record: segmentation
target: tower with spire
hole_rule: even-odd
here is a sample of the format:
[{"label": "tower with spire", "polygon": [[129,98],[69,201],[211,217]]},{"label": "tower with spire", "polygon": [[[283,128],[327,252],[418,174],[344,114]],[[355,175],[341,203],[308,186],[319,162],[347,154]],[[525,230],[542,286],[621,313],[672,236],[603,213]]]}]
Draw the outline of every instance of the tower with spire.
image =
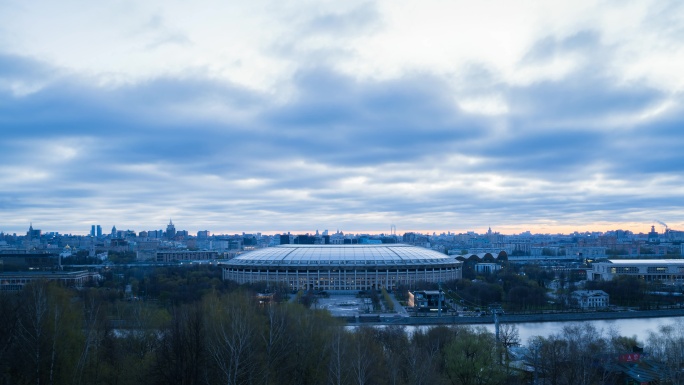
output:
[{"label": "tower with spire", "polygon": [[166,236],[168,239],[172,239],[174,238],[176,234],[176,230],[174,225],[171,219],[170,220],[168,226],[167,224],[166,232]]},{"label": "tower with spire", "polygon": [[29,240],[39,239],[41,236],[41,230],[39,229],[34,229],[32,225],[32,223],[30,223],[30,226],[28,232],[27,231],[27,236]]},{"label": "tower with spire", "polygon": [[40,229],[34,229],[31,223],[26,235],[26,236],[23,242],[24,242],[27,251],[34,248],[40,244],[40,239],[42,234]]}]

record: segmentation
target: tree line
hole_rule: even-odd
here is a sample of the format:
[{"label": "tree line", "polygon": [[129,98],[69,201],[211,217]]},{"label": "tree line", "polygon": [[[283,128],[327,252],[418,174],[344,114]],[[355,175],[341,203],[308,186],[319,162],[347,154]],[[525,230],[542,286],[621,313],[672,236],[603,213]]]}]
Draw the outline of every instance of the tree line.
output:
[{"label": "tree line", "polygon": [[[617,355],[627,353],[643,343],[612,330],[598,330],[590,325],[570,325],[557,334],[521,341],[514,326],[503,324],[498,339],[485,329],[462,326],[433,326],[408,330],[399,326],[367,327],[348,327],[325,311],[313,310],[292,301],[259,303],[248,287],[214,288],[199,297],[180,295],[177,301],[127,301],[106,287],[72,290],[47,282],[37,282],[14,294],[0,293],[0,384],[230,384],[287,384],[472,385],[525,383],[550,384],[611,384],[620,379],[611,369]],[[653,360],[664,367],[662,383],[678,383],[684,359],[684,325],[667,325],[650,336],[645,347]],[[176,279],[191,285],[193,273]],[[197,284],[204,289],[201,279]]]}]

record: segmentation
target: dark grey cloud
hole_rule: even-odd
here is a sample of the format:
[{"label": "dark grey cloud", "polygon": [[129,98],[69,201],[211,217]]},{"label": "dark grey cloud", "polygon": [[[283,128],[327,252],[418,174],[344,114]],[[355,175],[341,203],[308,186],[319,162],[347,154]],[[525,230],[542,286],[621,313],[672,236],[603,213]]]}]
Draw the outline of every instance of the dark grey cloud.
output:
[{"label": "dark grey cloud", "polygon": [[[0,57],[0,77],[9,81],[44,79],[42,88],[22,96],[0,90],[0,174],[9,180],[0,189],[0,208],[19,222],[36,217],[61,223],[79,223],[116,214],[119,220],[151,225],[171,215],[199,229],[230,222],[229,228],[267,231],[318,223],[331,227],[339,223],[359,229],[382,228],[390,220],[410,226],[450,229],[463,223],[478,225],[586,218],[589,222],[611,217],[622,222],[641,212],[681,212],[678,193],[684,161],[679,145],[683,143],[681,98],[641,84],[617,84],[608,72],[587,63],[564,78],[514,86],[497,83],[485,67],[473,66],[469,72],[483,94],[499,92],[509,104],[510,115],[488,117],[458,109],[453,88],[438,75],[416,73],[392,80],[359,80],[324,67],[301,68],[291,80],[292,98],[284,102],[237,85],[208,79],[199,72],[182,77],[160,77],[132,85],[104,88],[89,83],[89,79],[27,58],[5,55]],[[525,60],[542,62],[559,53],[593,51],[600,41],[592,31],[558,41],[546,39],[535,46]],[[634,117],[669,100],[675,105],[668,112],[639,120]],[[613,190],[594,180],[597,176],[624,188]],[[366,215],[374,216],[357,225],[353,219]],[[493,176],[501,177],[491,188],[485,187]],[[363,178],[355,186],[353,178]]]},{"label": "dark grey cloud", "polygon": [[[617,81],[609,66],[604,66],[604,57],[611,56],[612,47],[601,45],[599,36],[594,31],[587,31],[559,40],[549,37],[538,42],[524,59],[523,64],[545,63],[560,54],[577,53],[581,59],[578,67],[571,73],[559,79],[550,79],[517,86],[499,86],[485,83],[484,88],[501,92],[509,103],[510,115],[506,120],[506,130],[465,150],[473,156],[488,152],[488,160],[480,165],[482,171],[493,170],[504,173],[541,177],[554,181],[580,180],[597,172],[620,179],[651,178],[653,174],[680,171],[684,163],[684,158],[677,150],[677,144],[684,140],[684,132],[676,128],[681,127],[681,96],[657,89],[641,81]],[[668,112],[649,117],[647,113],[669,103],[671,107]]]},{"label": "dark grey cloud", "polygon": [[13,140],[94,135],[112,142],[124,142],[135,150],[130,152],[146,157],[142,147],[150,148],[148,155],[155,154],[155,147],[161,152],[175,150],[176,156],[184,156],[183,148],[192,149],[200,145],[211,146],[219,143],[206,136],[223,136],[229,138],[233,132],[247,129],[236,124],[219,124],[210,117],[197,116],[188,117],[176,111],[186,108],[192,110],[198,104],[209,103],[237,110],[246,110],[260,106],[265,98],[238,87],[218,83],[205,79],[191,79],[180,80],[163,78],[137,85],[104,90],[88,85],[87,80],[73,76],[54,82],[35,93],[19,98],[8,94],[2,96],[0,120],[4,124],[6,139]]},{"label": "dark grey cloud", "polygon": [[425,157],[431,151],[439,152],[448,151],[449,147],[482,137],[489,130],[482,120],[461,114],[448,97],[447,87],[436,78],[428,76],[418,76],[397,81],[390,81],[372,84],[362,83],[328,71],[320,70],[301,74],[294,79],[299,95],[293,102],[269,112],[265,124],[279,128],[279,136],[286,145],[311,158],[327,163],[370,165],[407,162]]}]

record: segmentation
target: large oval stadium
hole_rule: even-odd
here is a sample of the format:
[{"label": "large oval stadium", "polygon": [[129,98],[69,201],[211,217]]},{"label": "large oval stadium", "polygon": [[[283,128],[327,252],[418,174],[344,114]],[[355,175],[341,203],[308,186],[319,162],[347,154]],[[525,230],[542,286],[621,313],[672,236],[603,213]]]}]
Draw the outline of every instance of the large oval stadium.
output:
[{"label": "large oval stadium", "polygon": [[384,288],[392,290],[402,285],[412,288],[419,282],[443,282],[461,278],[461,268],[462,262],[444,254],[424,248],[401,244],[383,244],[381,245],[284,245],[256,250],[241,255],[223,264],[223,278],[241,283],[271,282],[284,284],[295,290],[364,290]]}]

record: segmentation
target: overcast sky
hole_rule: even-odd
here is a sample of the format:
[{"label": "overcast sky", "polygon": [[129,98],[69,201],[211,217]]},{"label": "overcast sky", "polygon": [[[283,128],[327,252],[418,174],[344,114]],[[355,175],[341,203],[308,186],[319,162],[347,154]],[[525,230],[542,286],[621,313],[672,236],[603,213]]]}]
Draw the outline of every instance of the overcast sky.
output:
[{"label": "overcast sky", "polygon": [[526,230],[545,233],[621,229],[647,232],[657,220],[684,231],[684,3],[677,1],[431,1],[281,1],[4,1],[0,2],[0,231],[24,233],[30,224],[45,231],[86,234],[93,224],[137,231],[164,228],[171,218],[179,229],[219,233],[296,231],[389,232],[393,223],[400,234],[406,231],[498,231],[512,234]]}]

